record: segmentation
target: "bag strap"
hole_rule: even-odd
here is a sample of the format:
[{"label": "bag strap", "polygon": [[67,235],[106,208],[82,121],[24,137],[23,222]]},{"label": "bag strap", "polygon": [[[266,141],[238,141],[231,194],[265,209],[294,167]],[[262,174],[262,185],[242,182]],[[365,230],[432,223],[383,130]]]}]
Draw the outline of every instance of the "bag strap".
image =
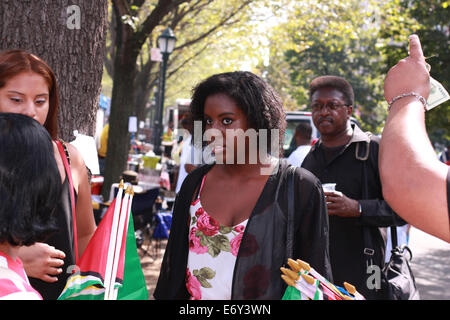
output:
[{"label": "bag strap", "polygon": [[391,226],[390,228],[391,234],[391,240],[392,250],[398,247],[397,232],[397,228],[395,226]]},{"label": "bag strap", "polygon": [[294,203],[294,199],[295,195],[294,190],[294,181],[296,166],[289,166],[287,173],[287,187],[288,203],[287,226],[286,254],[286,258],[293,258],[294,230],[294,210],[295,212]]},{"label": "bag strap", "polygon": [[[373,259],[372,259],[375,252],[371,237],[370,231],[369,227],[363,226],[364,247],[363,252],[364,256],[366,259],[366,266],[368,267],[372,265],[373,263]],[[367,166],[367,162],[368,156],[363,162],[363,175],[362,194],[362,198],[364,199],[368,199],[368,189]]]},{"label": "bag strap", "polygon": [[[367,166],[367,162],[369,159],[370,143],[369,139],[369,142],[365,143],[361,142],[357,144],[356,148],[355,155],[358,160],[364,161],[363,164],[363,199],[368,199],[368,189]],[[370,255],[371,252],[373,256],[373,247],[372,242],[370,236],[370,232],[368,227],[364,227],[364,238],[365,244],[364,255]],[[397,230],[395,226],[390,226],[391,235],[391,239],[392,249],[396,249],[398,245],[397,236]],[[360,155],[361,146],[365,145],[366,150],[363,156]],[[369,138],[373,135],[370,132],[366,132]]]},{"label": "bag strap", "polygon": [[78,248],[77,229],[75,205],[74,185],[73,183],[71,171],[67,156],[63,142],[59,140],[54,140],[57,146],[64,165],[65,170],[69,183],[72,210],[73,222],[74,245],[75,257],[75,261],[78,265]]}]

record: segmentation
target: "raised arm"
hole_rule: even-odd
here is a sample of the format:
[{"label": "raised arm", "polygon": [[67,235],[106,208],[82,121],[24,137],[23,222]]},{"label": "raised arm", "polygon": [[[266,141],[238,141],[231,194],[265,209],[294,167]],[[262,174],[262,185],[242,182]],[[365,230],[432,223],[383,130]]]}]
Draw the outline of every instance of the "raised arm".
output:
[{"label": "raised arm", "polygon": [[[424,106],[417,97],[410,96],[399,99],[391,105],[380,144],[379,165],[384,197],[394,211],[409,223],[422,230],[446,241],[450,242],[450,225],[448,212],[446,179],[448,171],[448,167],[438,160],[427,134],[425,124],[425,113]],[[400,61],[388,72],[384,85],[385,98],[388,102],[399,95],[414,92],[427,99],[429,92],[429,77],[419,38],[413,34],[410,38],[410,56]]]}]

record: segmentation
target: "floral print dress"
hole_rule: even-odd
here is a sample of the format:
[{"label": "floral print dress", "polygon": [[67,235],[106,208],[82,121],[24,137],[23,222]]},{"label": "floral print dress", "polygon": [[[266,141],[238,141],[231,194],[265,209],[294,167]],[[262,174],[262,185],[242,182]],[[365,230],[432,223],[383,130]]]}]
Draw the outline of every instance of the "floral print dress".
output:
[{"label": "floral print dress", "polygon": [[198,197],[190,204],[190,217],[189,250],[186,277],[186,286],[192,300],[227,300],[231,299],[231,293],[234,267],[239,248],[248,219],[235,226],[225,226],[220,224],[211,217],[203,208],[200,201],[200,196],[206,176],[206,174],[203,178]]}]

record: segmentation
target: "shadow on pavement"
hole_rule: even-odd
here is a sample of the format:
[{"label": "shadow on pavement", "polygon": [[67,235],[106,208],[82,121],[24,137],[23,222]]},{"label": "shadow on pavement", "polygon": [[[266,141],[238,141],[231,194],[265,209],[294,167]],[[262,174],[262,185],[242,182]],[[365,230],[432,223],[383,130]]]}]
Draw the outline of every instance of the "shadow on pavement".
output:
[{"label": "shadow on pavement", "polygon": [[418,287],[421,300],[450,300],[450,251],[443,249],[430,249],[425,252],[421,252],[420,255],[414,255],[413,251],[413,258],[411,262],[411,267],[416,280],[417,287]]}]

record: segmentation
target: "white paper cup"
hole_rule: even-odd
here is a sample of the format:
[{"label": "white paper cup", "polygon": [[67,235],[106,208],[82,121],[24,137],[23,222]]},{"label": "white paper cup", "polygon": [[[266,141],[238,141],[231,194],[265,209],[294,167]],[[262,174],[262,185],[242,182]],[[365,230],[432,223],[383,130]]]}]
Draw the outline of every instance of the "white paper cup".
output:
[{"label": "white paper cup", "polygon": [[336,188],[336,183],[324,183],[326,184],[322,184],[323,191],[326,192],[332,192],[336,191],[335,186]]}]

